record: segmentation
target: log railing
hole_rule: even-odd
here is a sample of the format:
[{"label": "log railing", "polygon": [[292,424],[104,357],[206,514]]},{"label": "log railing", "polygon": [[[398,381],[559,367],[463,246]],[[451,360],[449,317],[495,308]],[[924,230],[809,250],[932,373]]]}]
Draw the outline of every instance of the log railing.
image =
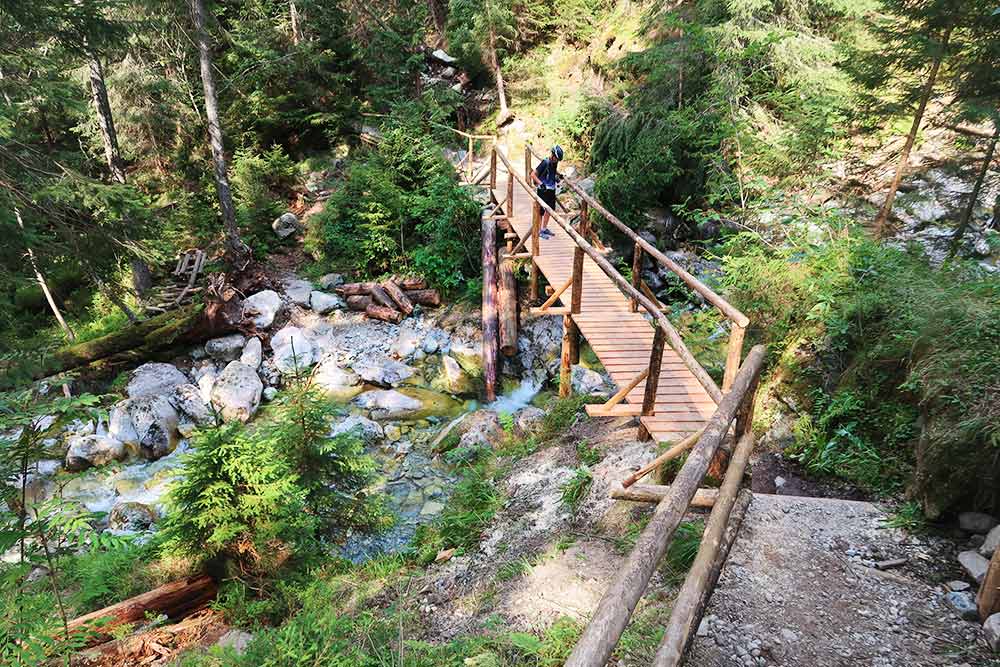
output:
[{"label": "log railing", "polygon": [[[608,261],[606,257],[576,230],[565,216],[549,207],[537,194],[532,186],[514,169],[507,156],[494,145],[492,153],[506,168],[508,173],[508,192],[511,187],[509,183],[514,182],[532,199],[531,256],[536,258],[541,252],[541,245],[538,240],[540,220],[543,211],[548,212],[551,218],[575,243],[572,279],[568,285],[573,288],[570,307],[566,309],[552,309],[548,303],[544,310],[551,314],[562,314],[573,324],[570,316],[579,313],[582,306],[582,287],[583,255],[587,255],[605,274],[626,297],[632,299],[650,315],[654,329],[654,337],[647,374],[644,401],[640,412],[644,417],[653,414],[664,345],[669,342],[673,350],[692,374],[716,403],[722,400],[722,393],[714,381],[690,352],[676,330],[655,302],[635,287]],[[537,299],[538,283],[538,264],[533,260],[530,287],[532,300]],[[525,166],[530,172],[531,151],[525,151]],[[526,239],[521,240],[510,256],[514,257]],[[491,164],[497,163],[491,156]]]},{"label": "log railing", "polygon": [[[716,308],[730,323],[730,334],[728,344],[722,391],[727,391],[731,386],[742,359],[742,351],[746,330],[749,324],[749,318],[706,285],[639,235],[608,210],[595,198],[573,181],[565,178],[565,182],[581,200],[581,226],[586,219],[589,230],[588,209],[595,211],[630,239],[633,243],[632,286],[655,302],[655,297],[641,278],[643,261],[647,255],[679,277],[682,282]],[[631,304],[633,312],[637,311],[639,302],[633,298]],[[533,151],[533,155],[537,158],[543,157]]]},{"label": "log railing", "polygon": [[[667,550],[675,531],[690,507],[709,505],[713,508],[694,564],[673,607],[670,621],[654,663],[658,667],[672,667],[679,664],[685,647],[698,623],[721,564],[720,554],[728,542],[724,539],[753,443],[751,425],[753,404],[766,353],[765,346],[756,346],[750,352],[735,376],[731,387],[719,404],[671,485],[636,494],[636,500],[657,502],[654,514],[626,561],[617,573],[566,663],[565,667],[603,667],[611,656],[657,566]],[[734,421],[737,444],[722,487],[715,493],[699,488]]]}]

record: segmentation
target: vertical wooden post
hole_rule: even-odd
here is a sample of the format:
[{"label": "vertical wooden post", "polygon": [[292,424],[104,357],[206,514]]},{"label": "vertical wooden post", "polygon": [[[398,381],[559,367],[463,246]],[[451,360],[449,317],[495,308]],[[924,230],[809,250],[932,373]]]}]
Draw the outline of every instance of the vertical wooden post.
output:
[{"label": "vertical wooden post", "polygon": [[471,183],[473,176],[474,164],[473,166],[474,158],[474,147],[473,138],[470,134],[468,138],[467,172],[467,181]]},{"label": "vertical wooden post", "polygon": [[501,262],[499,268],[498,304],[499,316],[499,330],[500,350],[502,354],[508,357],[513,357],[517,352],[517,337],[518,333],[517,312],[517,282],[514,274],[513,261],[508,258]]},{"label": "vertical wooden post", "polygon": [[574,314],[580,314],[582,305],[582,291],[583,271],[584,253],[581,247],[575,246],[574,252],[571,294],[571,312]]},{"label": "vertical wooden post", "polygon": [[514,179],[513,174],[508,173],[506,196],[507,204],[507,212],[508,218],[511,222],[513,230],[514,210]]},{"label": "vertical wooden post", "polygon": [[531,262],[530,279],[529,297],[532,302],[538,301],[538,284],[539,270],[534,258],[540,254],[540,239],[539,235],[540,229],[541,209],[539,203],[533,200],[532,208],[531,249],[532,258]]},{"label": "vertical wooden post", "polygon": [[583,200],[580,205],[580,213],[579,232],[582,237],[589,242],[590,227],[589,212],[589,205],[587,201]]},{"label": "vertical wooden post", "polygon": [[[634,251],[632,269],[632,286],[638,291],[642,283],[641,275],[642,271],[643,253],[642,248],[637,241],[634,246]],[[638,312],[638,302],[635,298],[631,298],[631,312]]]},{"label": "vertical wooden post", "polygon": [[[655,402],[666,336],[664,329],[656,324],[646,380],[642,410],[642,416],[652,416],[655,412]],[[639,441],[646,441],[650,439],[651,435],[646,427],[640,422],[638,437]]]},{"label": "vertical wooden post", "polygon": [[526,144],[525,148],[524,161],[524,178],[526,183],[530,186],[532,182],[530,175],[532,170],[531,165],[531,160],[532,156],[530,146],[530,144]]},{"label": "vertical wooden post", "polygon": [[491,195],[496,188],[497,182],[497,149],[495,143],[491,150],[490,161],[490,185]]},{"label": "vertical wooden post", "polygon": [[723,393],[729,391],[735,378],[742,360],[742,350],[746,329],[733,322],[731,325],[731,330],[728,344],[727,357],[722,388]]},{"label": "vertical wooden post", "polygon": [[561,352],[560,380],[559,387],[559,398],[566,398],[570,396],[572,387],[571,373],[572,371],[572,339],[574,331],[576,327],[570,314],[563,315],[563,332]]},{"label": "vertical wooden post", "polygon": [[977,605],[981,620],[985,621],[991,614],[1000,613],[1000,549],[996,549],[993,555],[986,575],[980,588],[977,598]]},{"label": "vertical wooden post", "polygon": [[496,232],[497,226],[495,220],[487,215],[485,208],[481,215],[483,282],[482,292],[483,368],[486,402],[496,401],[496,386],[498,351],[497,269]]}]

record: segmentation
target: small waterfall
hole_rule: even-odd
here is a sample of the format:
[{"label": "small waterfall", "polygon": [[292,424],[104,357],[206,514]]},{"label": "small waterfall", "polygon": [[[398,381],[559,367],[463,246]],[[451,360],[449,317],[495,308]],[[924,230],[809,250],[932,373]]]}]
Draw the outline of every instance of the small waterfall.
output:
[{"label": "small waterfall", "polygon": [[524,378],[520,383],[517,388],[508,394],[500,396],[492,403],[486,406],[486,408],[501,413],[513,414],[520,409],[529,405],[532,399],[538,394],[542,387],[542,383],[536,379],[532,378]]}]

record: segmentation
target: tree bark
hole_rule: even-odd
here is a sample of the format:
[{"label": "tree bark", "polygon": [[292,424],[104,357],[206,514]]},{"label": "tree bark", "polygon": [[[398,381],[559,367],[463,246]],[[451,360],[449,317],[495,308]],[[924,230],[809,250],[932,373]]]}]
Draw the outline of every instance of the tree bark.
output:
[{"label": "tree bark", "polygon": [[222,127],[219,117],[217,96],[212,65],[212,54],[205,22],[204,0],[190,0],[199,54],[200,68],[205,100],[205,108],[219,202],[224,225],[227,262],[239,270],[244,269],[250,260],[251,252],[240,237],[228,178]]},{"label": "tree bark", "polygon": [[445,20],[441,8],[436,0],[427,0],[429,12],[433,22],[439,45],[443,46],[447,45],[446,41]]},{"label": "tree bark", "polygon": [[382,289],[387,293],[400,311],[407,315],[411,315],[414,309],[413,304],[401,288],[394,281],[388,280],[381,284]]},{"label": "tree bark", "polygon": [[496,39],[494,31],[491,30],[489,41],[489,55],[491,67],[494,74],[498,97],[500,112],[497,121],[498,126],[505,124],[510,119],[511,115],[508,106],[505,90],[505,86],[496,49]]},{"label": "tree bark", "polygon": [[969,225],[980,193],[991,163],[993,159],[1000,134],[1000,121],[997,121],[997,126],[990,140],[985,157],[973,189],[960,221],[952,237],[950,254],[951,258],[956,254],[963,236]]},{"label": "tree bark", "polygon": [[903,175],[926,109],[929,100],[933,93],[934,86],[950,39],[951,28],[947,28],[943,36],[939,51],[934,59],[909,131],[896,171],[885,200],[875,220],[876,236],[880,239],[884,238],[888,219]]},{"label": "tree bark", "polygon": [[126,175],[121,155],[115,126],[105,83],[103,69],[100,61],[96,54],[89,54],[89,72],[93,101],[104,145],[106,160],[113,180],[122,184],[126,183]]},{"label": "tree bark", "polygon": [[496,400],[498,346],[497,271],[496,224],[494,220],[486,216],[485,208],[481,215],[481,253],[483,268],[483,280],[481,309],[483,341],[482,346],[485,398],[488,403]]},{"label": "tree bark", "polygon": [[292,41],[294,45],[299,45],[302,40],[302,35],[300,25],[300,16],[294,0],[290,0],[289,5],[289,10],[292,35]]},{"label": "tree bark", "polygon": [[[75,341],[75,335],[64,319],[48,287],[45,279],[39,268],[32,249],[25,239],[25,246],[30,266],[52,312],[58,323],[68,340]],[[22,217],[19,209],[15,207],[14,210],[16,219],[19,226],[23,233],[25,229]]]},{"label": "tree bark", "polygon": [[379,305],[372,303],[366,307],[365,311],[366,315],[370,318],[393,323],[398,323],[402,320],[403,314],[391,307]]},{"label": "tree bark", "polygon": [[441,297],[437,290],[433,289],[417,289],[415,290],[404,290],[405,294],[412,302],[423,306],[432,307],[437,307],[441,305]]},{"label": "tree bark", "polygon": [[500,351],[507,357],[514,357],[517,352],[518,323],[517,314],[517,283],[513,266],[513,260],[507,259],[500,263],[499,272],[499,289],[498,294]]},{"label": "tree bark", "polygon": [[353,295],[348,297],[347,295],[346,302],[349,309],[355,311],[365,311],[372,302],[371,296],[367,295]]}]

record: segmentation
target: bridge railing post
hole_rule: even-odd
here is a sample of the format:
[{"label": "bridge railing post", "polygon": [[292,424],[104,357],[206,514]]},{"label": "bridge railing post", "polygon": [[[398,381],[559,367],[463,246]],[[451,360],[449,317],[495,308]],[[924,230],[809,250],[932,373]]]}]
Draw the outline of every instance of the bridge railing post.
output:
[{"label": "bridge railing post", "polygon": [[[651,416],[655,414],[655,403],[666,337],[666,333],[662,326],[655,325],[654,338],[652,344],[642,407],[642,416]],[[638,435],[639,441],[646,441],[650,439],[651,435],[648,429],[640,420]]]},{"label": "bridge railing post", "polygon": [[[637,290],[641,289],[642,282],[641,273],[642,275],[643,248],[636,242],[634,248],[632,268],[632,286]],[[630,304],[632,313],[638,311],[638,300],[633,297]]]},{"label": "bridge railing post", "polygon": [[588,204],[585,200],[580,203],[580,211],[579,234],[586,240],[590,241],[590,231],[589,208]]},{"label": "bridge railing post", "polygon": [[468,148],[466,169],[467,175],[467,181],[471,182],[473,178],[474,162],[474,140],[471,134],[468,138]]},{"label": "bridge railing post", "polygon": [[533,201],[532,210],[532,217],[531,240],[532,245],[531,252],[532,257],[531,261],[530,280],[529,296],[532,302],[537,301],[538,297],[538,278],[539,270],[535,259],[540,253],[540,231],[541,207],[537,201]]},{"label": "bridge railing post", "polygon": [[497,146],[494,144],[491,151],[490,158],[490,189],[491,193],[496,189],[497,181]]},{"label": "bridge railing post", "polygon": [[746,329],[735,322],[731,322],[731,329],[727,349],[727,356],[722,387],[723,393],[728,392],[734,381],[742,361],[742,351]]}]

